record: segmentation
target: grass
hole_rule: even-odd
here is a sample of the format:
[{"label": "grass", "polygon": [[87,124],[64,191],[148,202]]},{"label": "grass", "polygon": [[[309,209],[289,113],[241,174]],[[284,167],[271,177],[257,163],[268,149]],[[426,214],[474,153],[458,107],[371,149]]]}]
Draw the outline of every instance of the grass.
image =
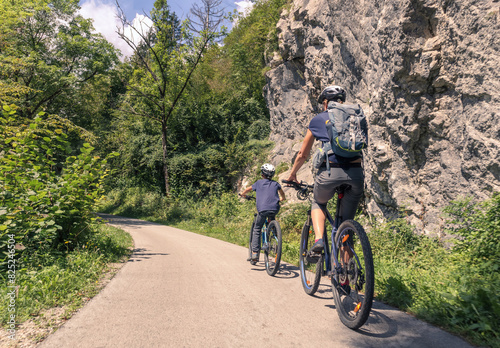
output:
[{"label": "grass", "polygon": [[[357,219],[368,232],[374,256],[376,282],[375,287],[376,299],[395,306],[421,319],[459,335],[476,345],[499,348],[500,344],[500,277],[498,260],[494,262],[476,257],[464,247],[453,249],[445,248],[440,240],[416,234],[413,228],[405,218],[380,223],[358,214]],[[255,203],[250,201],[240,201],[236,195],[228,193],[196,202],[185,200],[170,200],[142,191],[129,191],[133,196],[117,192],[112,193],[109,200],[102,204],[103,211],[162,223],[223,240],[246,247],[250,228],[255,210]],[[283,232],[283,261],[298,265],[299,245],[300,234],[309,205],[304,203],[284,206],[277,217]],[[498,238],[500,232],[497,227],[498,219],[495,215],[483,234],[482,245],[496,247],[498,243],[486,243],[483,238]],[[474,212],[467,211],[468,225]],[[479,216],[476,220],[481,224],[485,219]],[[470,241],[475,242],[478,231]],[[334,202],[330,202],[329,209],[333,208]],[[121,197],[119,202],[115,197]]]},{"label": "grass", "polygon": [[[67,319],[74,312],[99,292],[103,285],[103,276],[113,269],[110,265],[125,261],[130,254],[133,243],[130,235],[122,230],[103,224],[93,224],[88,239],[74,251],[39,255],[33,259],[30,265],[21,265],[16,275],[15,284],[18,288],[18,293],[15,303],[17,325],[42,317],[48,310],[56,307],[65,309],[60,313],[61,319]],[[0,322],[5,328],[9,314],[7,306],[0,306]],[[4,279],[0,285],[0,292],[6,294],[8,282]],[[35,342],[43,339],[47,334],[34,337]]]}]

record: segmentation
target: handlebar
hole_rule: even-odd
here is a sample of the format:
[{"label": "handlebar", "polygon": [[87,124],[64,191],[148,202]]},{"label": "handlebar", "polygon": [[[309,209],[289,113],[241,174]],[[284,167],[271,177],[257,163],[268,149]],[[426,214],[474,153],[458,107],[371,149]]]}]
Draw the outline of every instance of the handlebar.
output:
[{"label": "handlebar", "polygon": [[283,180],[282,179],[282,183],[290,185],[295,189],[297,190],[312,189],[314,188],[314,185],[308,185],[308,184],[303,182],[299,183],[293,181]]},{"label": "handlebar", "polygon": [[254,200],[257,199],[253,196],[242,195],[239,193],[238,195],[246,200]]},{"label": "handlebar", "polygon": [[282,183],[289,185],[289,187],[293,187],[297,192],[297,198],[300,200],[304,200],[308,199],[311,192],[313,191],[314,185],[310,185],[306,183],[303,182],[299,183],[293,181],[283,180],[282,179]]}]

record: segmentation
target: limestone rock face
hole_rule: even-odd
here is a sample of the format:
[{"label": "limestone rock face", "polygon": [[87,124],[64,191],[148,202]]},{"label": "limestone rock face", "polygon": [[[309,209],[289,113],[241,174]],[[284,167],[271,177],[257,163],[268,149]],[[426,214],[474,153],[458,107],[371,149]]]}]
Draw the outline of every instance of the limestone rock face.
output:
[{"label": "limestone rock face", "polygon": [[[434,235],[442,232],[443,220],[441,209],[451,200],[468,194],[484,199],[500,189],[500,2],[495,0],[295,0],[289,9],[284,11],[278,24],[279,52],[268,53],[270,67],[264,92],[271,115],[271,138],[276,144],[273,154],[273,164],[291,161],[299,148],[309,121],[318,111],[317,98],[324,87],[336,83],[347,90],[347,103],[360,103],[368,117],[370,144],[364,155],[366,205],[370,213],[387,217],[396,215],[403,208],[420,231]],[[310,169],[304,168],[297,176],[311,180]]]}]

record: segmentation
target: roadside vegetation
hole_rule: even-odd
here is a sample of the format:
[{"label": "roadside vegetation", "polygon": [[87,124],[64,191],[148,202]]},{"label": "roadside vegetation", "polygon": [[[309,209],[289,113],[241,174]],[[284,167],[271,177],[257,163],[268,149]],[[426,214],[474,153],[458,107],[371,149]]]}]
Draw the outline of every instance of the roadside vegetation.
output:
[{"label": "roadside vegetation", "polygon": [[[41,341],[99,292],[102,288],[128,258],[132,251],[133,241],[129,234],[119,229],[99,223],[93,223],[87,227],[86,237],[82,239],[78,247],[71,250],[47,251],[30,258],[19,255],[18,263],[22,268],[18,269],[15,283],[17,296],[15,301],[16,319],[16,333],[14,341],[10,336],[9,327],[7,319],[12,313],[9,306],[0,306],[0,315],[2,327],[9,335],[0,335],[0,345],[8,346],[15,341],[24,343],[30,346]],[[0,293],[6,294],[12,291],[8,282],[4,280],[0,284]]]},{"label": "roadside vegetation", "polygon": [[[20,324],[44,314],[46,310],[56,307],[62,309],[59,319],[67,318],[87,300],[94,296],[102,286],[100,282],[104,274],[108,272],[110,264],[124,261],[131,251],[132,243],[130,235],[100,223],[94,214],[94,202],[104,194],[102,183],[108,172],[106,160],[92,154],[94,148],[84,140],[89,136],[85,131],[56,116],[40,113],[32,120],[20,117],[14,109],[4,105],[0,118],[1,146],[3,150],[0,159],[0,245],[2,252],[0,256],[0,292],[5,300],[5,305],[0,306],[0,324],[9,332],[9,338],[3,337],[2,343],[13,342]],[[71,148],[70,137],[81,139],[83,143],[79,149]],[[34,341],[43,339],[43,335],[35,335]]]}]

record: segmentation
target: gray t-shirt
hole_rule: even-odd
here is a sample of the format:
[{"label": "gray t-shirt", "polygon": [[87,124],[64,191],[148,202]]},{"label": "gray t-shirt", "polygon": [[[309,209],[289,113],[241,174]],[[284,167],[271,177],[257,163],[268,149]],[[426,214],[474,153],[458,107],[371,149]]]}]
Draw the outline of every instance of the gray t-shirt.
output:
[{"label": "gray t-shirt", "polygon": [[268,210],[273,210],[278,211],[280,207],[279,202],[279,197],[278,190],[281,189],[281,185],[277,182],[272,180],[266,179],[260,179],[252,185],[252,190],[256,192],[256,203],[257,211],[260,212]]}]

